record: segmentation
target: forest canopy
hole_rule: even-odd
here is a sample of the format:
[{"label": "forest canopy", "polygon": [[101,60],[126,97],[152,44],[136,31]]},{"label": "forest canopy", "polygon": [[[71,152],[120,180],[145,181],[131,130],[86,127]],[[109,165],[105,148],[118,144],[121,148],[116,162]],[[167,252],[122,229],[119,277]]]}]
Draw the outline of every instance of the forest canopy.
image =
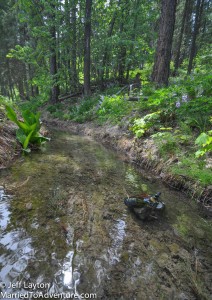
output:
[{"label": "forest canopy", "polygon": [[47,1],[35,0],[0,0],[0,37],[1,41],[0,56],[0,94],[9,98],[27,100],[38,96],[53,103],[57,102],[60,95],[76,93],[82,91],[87,96],[94,90],[102,90],[114,83],[122,85],[130,82],[138,71],[142,71],[142,80],[151,81],[159,86],[168,85],[170,77],[185,76],[190,74],[201,73],[205,74],[209,72],[211,60],[210,44],[211,28],[211,2],[207,0],[163,0],[159,1],[139,0],[109,0],[105,1],[97,0],[87,0],[83,1],[73,0],[51,0]]},{"label": "forest canopy", "polygon": [[[117,125],[124,133],[137,141],[145,142],[150,140],[157,149],[158,161],[164,161],[163,168],[175,178],[189,178],[205,186],[211,183],[212,121],[212,84],[211,65],[212,61],[211,46],[211,15],[212,3],[208,0],[86,0],[45,0],[0,0],[0,37],[1,41],[0,56],[0,122],[4,122],[8,115],[8,108],[16,125],[24,127],[24,132],[19,129],[17,138],[25,152],[33,141],[41,143],[46,139],[39,134],[40,123],[38,110],[46,116],[47,121],[53,118],[77,123],[85,123],[91,121],[93,125]],[[149,155],[150,165],[155,166],[154,156]]]}]

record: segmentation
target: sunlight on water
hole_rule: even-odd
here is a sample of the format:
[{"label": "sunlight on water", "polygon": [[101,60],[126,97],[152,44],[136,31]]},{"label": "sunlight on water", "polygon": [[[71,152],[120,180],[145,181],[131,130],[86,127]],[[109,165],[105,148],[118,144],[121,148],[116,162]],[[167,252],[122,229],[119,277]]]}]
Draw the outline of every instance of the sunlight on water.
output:
[{"label": "sunlight on water", "polygon": [[114,264],[118,263],[120,260],[120,255],[123,242],[124,238],[126,234],[125,233],[126,224],[124,220],[118,219],[115,224],[110,233],[111,238],[112,242],[112,246],[108,249],[109,257],[109,264],[113,265]]}]

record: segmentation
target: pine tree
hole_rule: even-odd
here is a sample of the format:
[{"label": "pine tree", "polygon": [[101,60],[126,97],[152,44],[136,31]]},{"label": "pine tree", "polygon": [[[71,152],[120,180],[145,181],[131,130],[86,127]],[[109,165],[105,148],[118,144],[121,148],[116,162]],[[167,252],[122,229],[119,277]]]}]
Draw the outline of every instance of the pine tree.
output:
[{"label": "pine tree", "polygon": [[154,65],[152,75],[152,81],[159,85],[168,85],[168,82],[170,70],[171,52],[174,29],[177,0],[162,0],[161,13],[159,31],[159,35],[158,39],[156,52]]}]

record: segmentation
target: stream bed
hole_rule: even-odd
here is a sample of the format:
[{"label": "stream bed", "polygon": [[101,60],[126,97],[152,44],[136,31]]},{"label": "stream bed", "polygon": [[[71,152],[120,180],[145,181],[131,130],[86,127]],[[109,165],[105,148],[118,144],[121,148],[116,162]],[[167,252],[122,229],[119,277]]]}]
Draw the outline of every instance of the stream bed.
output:
[{"label": "stream bed", "polygon": [[[189,300],[198,299],[212,299],[212,254],[212,230],[211,221],[201,217],[194,200],[187,198],[181,193],[169,189],[158,181],[148,180],[133,166],[123,161],[121,157],[89,138],[58,131],[53,131],[51,140],[43,150],[20,158],[9,169],[0,171],[0,299],[87,299],[136,300],[175,299]],[[145,222],[137,219],[124,205],[123,200],[127,195],[140,194],[145,184],[151,193],[162,192],[161,197],[166,205],[166,212],[157,219]]]}]

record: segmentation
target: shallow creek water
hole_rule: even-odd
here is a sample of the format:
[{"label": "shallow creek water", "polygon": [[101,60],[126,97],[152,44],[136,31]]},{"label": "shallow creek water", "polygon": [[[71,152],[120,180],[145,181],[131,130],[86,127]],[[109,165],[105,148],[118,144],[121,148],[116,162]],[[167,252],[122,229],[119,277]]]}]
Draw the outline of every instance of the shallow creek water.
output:
[{"label": "shallow creek water", "polygon": [[[210,299],[212,293],[211,246],[212,237],[211,222],[201,217],[194,202],[178,192],[168,189],[158,182],[151,182],[131,165],[127,164],[115,153],[88,138],[77,136],[62,132],[53,132],[51,142],[41,151],[19,159],[11,168],[0,172],[0,279],[1,299],[21,299],[22,295],[27,299],[37,299],[39,295],[44,299],[48,298],[91,299],[133,299],[138,300],[153,299]],[[166,212],[156,220],[145,222],[137,219],[125,206],[123,202],[124,197],[142,192],[143,183],[147,185],[150,192],[154,193],[161,191],[163,200],[166,204]]]}]

